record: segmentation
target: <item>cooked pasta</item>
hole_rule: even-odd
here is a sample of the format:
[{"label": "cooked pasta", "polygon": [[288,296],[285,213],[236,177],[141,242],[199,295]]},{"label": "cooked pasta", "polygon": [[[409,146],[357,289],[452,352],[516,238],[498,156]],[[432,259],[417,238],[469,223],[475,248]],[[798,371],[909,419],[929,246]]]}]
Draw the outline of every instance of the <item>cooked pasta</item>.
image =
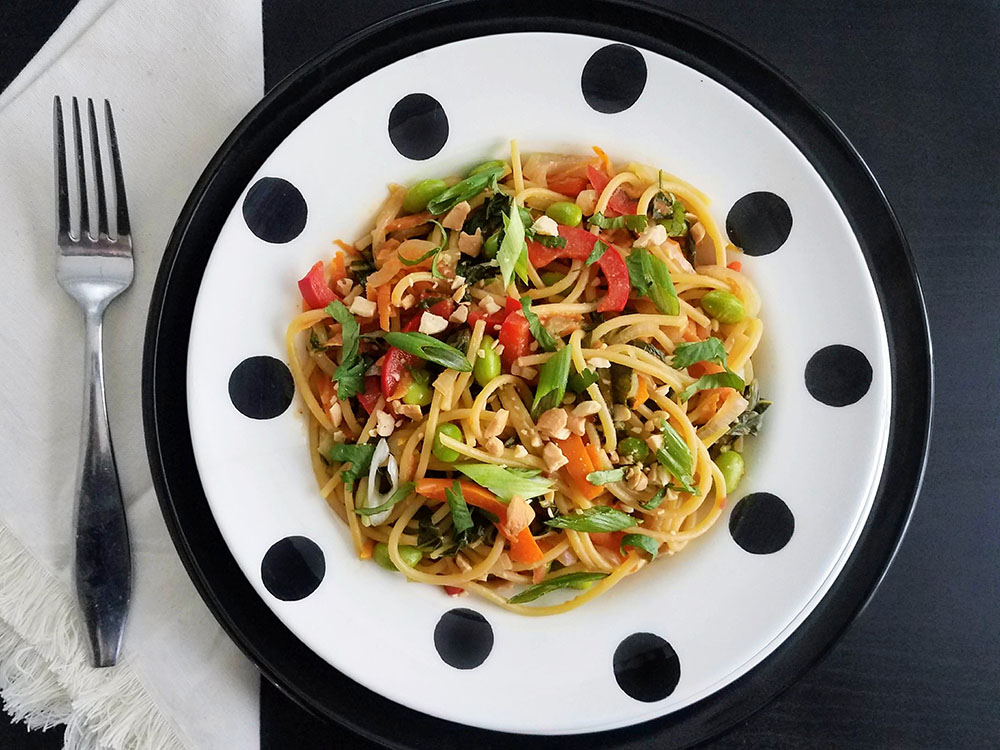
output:
[{"label": "cooked pasta", "polygon": [[[707,209],[708,197],[677,177],[634,163],[617,169],[600,148],[591,156],[521,154],[513,142],[509,159],[482,163],[461,179],[427,179],[408,187],[392,185],[369,233],[313,267],[299,283],[303,310],[289,324],[286,340],[292,373],[307,415],[310,458],[321,495],[345,524],[358,554],[419,582],[440,586],[450,595],[475,594],[523,615],[547,615],[567,611],[605,592],[652,561],[673,555],[714,525],[744,471],[743,440],[757,433],[767,402],[759,398],[752,357],[763,335],[759,295],[741,268],[741,250],[726,242]],[[549,604],[530,603],[558,589],[570,589]]]}]

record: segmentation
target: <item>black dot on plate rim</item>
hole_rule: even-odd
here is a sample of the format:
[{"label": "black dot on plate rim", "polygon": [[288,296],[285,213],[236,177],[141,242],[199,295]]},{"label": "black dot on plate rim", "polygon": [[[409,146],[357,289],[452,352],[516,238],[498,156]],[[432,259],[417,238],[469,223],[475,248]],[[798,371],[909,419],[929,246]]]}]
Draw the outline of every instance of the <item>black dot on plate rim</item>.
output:
[{"label": "black dot on plate rim", "polygon": [[613,658],[613,666],[615,678],[620,688],[633,699],[644,702],[656,702],[672,694],[680,679],[681,670],[679,657],[671,645],[661,637],[651,633],[641,632],[632,634],[623,640],[616,649]]},{"label": "black dot on plate rim", "polygon": [[808,391],[815,399],[829,406],[843,407],[857,402],[866,395],[872,383],[873,371],[870,363],[863,353],[849,345],[837,344],[824,347],[813,355],[808,362],[805,369],[805,383]]},{"label": "black dot on plate rim", "polygon": [[792,215],[788,204],[778,195],[765,191],[758,191],[744,196],[737,201],[729,211],[726,221],[726,230],[732,242],[750,256],[763,256],[774,252],[784,244],[790,233],[792,226]]},{"label": "black dot on plate rim", "polygon": [[435,627],[433,640],[436,650],[444,662],[457,669],[466,670],[478,667],[487,659],[492,650],[494,642],[494,634],[491,626],[484,616],[473,610],[465,608],[456,608],[444,613]]},{"label": "black dot on plate rim", "polygon": [[793,535],[795,526],[794,516],[784,501],[775,495],[765,492],[757,492],[744,497],[734,506],[729,522],[729,530],[735,542],[747,552],[758,555],[775,553],[785,547]]},{"label": "black dot on plate rim", "polygon": [[309,538],[302,536],[289,536],[278,541],[269,548],[262,559],[261,568],[262,581],[266,589],[276,598],[283,601],[297,601],[305,598],[314,592],[323,580],[326,570],[324,554],[318,545]]},{"label": "black dot on plate rim", "polygon": [[425,93],[413,93],[405,96],[394,105],[389,115],[388,124],[388,134],[393,145],[400,154],[412,160],[426,160],[436,155],[443,147],[447,141],[449,133],[448,117],[439,101]]},{"label": "black dot on plate rim", "polygon": [[282,178],[274,177],[262,177],[252,185],[245,196],[242,207],[243,217],[250,231],[261,240],[274,244],[282,244],[294,240],[303,230],[306,224],[308,212],[306,201],[299,190],[290,182]]},{"label": "black dot on plate rim", "polygon": [[591,108],[603,114],[613,114],[622,112],[634,105],[643,92],[647,78],[647,67],[642,53],[632,46],[618,43],[605,46],[593,53],[584,66],[581,77],[581,86],[584,99]]},{"label": "black dot on plate rim", "polygon": [[228,388],[231,401],[236,409],[245,416],[253,419],[262,420],[274,418],[284,413],[291,403],[294,393],[294,382],[290,371],[283,361],[269,356],[255,356],[243,360],[232,372],[229,379]]}]

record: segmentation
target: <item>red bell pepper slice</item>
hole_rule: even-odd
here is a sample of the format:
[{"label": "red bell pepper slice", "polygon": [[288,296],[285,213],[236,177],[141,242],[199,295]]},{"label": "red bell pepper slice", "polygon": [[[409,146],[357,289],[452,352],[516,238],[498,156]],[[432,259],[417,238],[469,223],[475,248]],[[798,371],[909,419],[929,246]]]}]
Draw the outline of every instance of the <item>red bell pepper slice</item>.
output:
[{"label": "red bell pepper slice", "polygon": [[494,333],[499,330],[504,322],[510,314],[521,309],[519,300],[507,296],[505,308],[491,314],[486,313],[480,309],[470,311],[467,321],[471,329],[480,320],[486,320],[486,333]]},{"label": "red bell pepper slice", "polygon": [[498,334],[498,341],[503,347],[501,358],[504,365],[509,369],[517,358],[530,354],[530,346],[533,339],[528,322],[520,308],[508,314]]},{"label": "red bell pepper slice", "polygon": [[364,378],[365,391],[358,394],[358,401],[368,414],[372,413],[380,396],[380,378],[376,375],[369,375]]},{"label": "red bell pepper slice", "polygon": [[[635,215],[637,210],[638,201],[628,197],[622,189],[618,188],[612,194],[608,202],[606,215],[611,216],[622,214]],[[606,174],[592,165],[588,165],[587,172],[591,184],[599,196],[610,181]]]},{"label": "red bell pepper slice", "polygon": [[575,198],[581,192],[587,188],[588,180],[582,177],[577,177],[566,175],[555,175],[557,176],[547,177],[547,188],[566,196]]},{"label": "red bell pepper slice", "polygon": [[326,282],[324,276],[324,263],[319,260],[298,283],[301,295],[309,309],[322,309],[338,298]]},{"label": "red bell pepper slice", "polygon": [[[381,385],[382,395],[388,400],[394,397],[408,385],[411,377],[410,369],[420,361],[419,357],[394,347],[390,347],[387,352],[383,361],[381,373]],[[450,298],[439,302],[429,307],[427,311],[442,318],[448,319],[454,310],[454,303]],[[413,332],[418,330],[424,312],[420,310],[404,327],[403,332]]]},{"label": "red bell pepper slice", "polygon": [[[545,246],[534,240],[528,241],[529,259],[534,267],[541,268],[559,258],[585,260],[590,254],[598,238],[582,228],[559,225],[558,232],[567,242],[563,248]],[[627,266],[619,251],[610,245],[597,262],[604,274],[608,284],[608,293],[596,309],[600,312],[619,311],[623,310],[627,302],[630,289],[630,284]]]}]

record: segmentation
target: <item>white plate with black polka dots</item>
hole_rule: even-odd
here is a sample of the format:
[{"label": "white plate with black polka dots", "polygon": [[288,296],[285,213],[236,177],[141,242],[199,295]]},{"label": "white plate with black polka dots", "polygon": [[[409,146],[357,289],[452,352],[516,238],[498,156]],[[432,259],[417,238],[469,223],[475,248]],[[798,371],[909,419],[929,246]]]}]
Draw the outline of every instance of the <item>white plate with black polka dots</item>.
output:
[{"label": "white plate with black polka dots", "polygon": [[[277,88],[244,122],[209,167],[177,225],[153,300],[146,356],[145,401],[151,459],[167,521],[198,586],[231,634],[270,677],[310,707],[394,746],[454,745],[453,721],[466,725],[462,741],[515,742],[509,735],[587,735],[586,746],[640,746],[655,735],[669,745],[701,740],[764,702],[828,647],[873,590],[902,533],[922,469],[929,414],[929,351],[920,297],[902,238],[876,185],[842,137],[771,70],[704,30],[650,11],[604,2],[586,4],[594,12],[559,20],[560,4],[528,4],[513,26],[493,2],[424,11],[374,30],[317,60]],[[583,152],[598,143],[615,158],[654,164],[684,177],[712,196],[714,217],[748,256],[743,267],[762,292],[765,335],[755,366],[764,394],[775,402],[748,458],[749,471],[723,521],[679,555],[658,562],[582,608],[555,617],[525,618],[479,601],[454,599],[357,559],[345,528],[318,495],[307,458],[305,422],[285,360],[283,331],[296,310],[295,280],[340,237],[356,237],[367,227],[388,183],[457,173],[473,163],[503,155],[512,136],[524,151]],[[517,737],[520,747],[552,741]]]}]

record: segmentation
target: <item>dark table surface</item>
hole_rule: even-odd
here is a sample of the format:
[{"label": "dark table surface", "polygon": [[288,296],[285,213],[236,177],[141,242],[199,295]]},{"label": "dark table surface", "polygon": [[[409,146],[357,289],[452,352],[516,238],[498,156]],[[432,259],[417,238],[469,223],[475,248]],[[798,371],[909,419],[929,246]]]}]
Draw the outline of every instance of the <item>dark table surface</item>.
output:
[{"label": "dark table surface", "polygon": [[[720,30],[776,65],[839,124],[869,165],[890,200],[909,239],[924,290],[933,339],[936,385],[933,435],[926,478],[913,519],[897,557],[871,603],[827,657],[776,701],[710,745],[714,748],[1000,748],[1000,404],[1000,313],[994,311],[1000,278],[1000,2],[981,0],[890,3],[872,0],[815,1],[705,0],[696,4],[659,0],[658,5],[681,12]],[[379,0],[263,0],[265,79],[269,87],[308,57],[360,28],[418,2]],[[8,83],[73,5],[75,0],[1,0],[0,5],[0,90]],[[306,715],[267,684],[262,686],[262,749],[374,747]],[[0,748],[60,748],[61,730],[29,734],[0,718]]]}]

